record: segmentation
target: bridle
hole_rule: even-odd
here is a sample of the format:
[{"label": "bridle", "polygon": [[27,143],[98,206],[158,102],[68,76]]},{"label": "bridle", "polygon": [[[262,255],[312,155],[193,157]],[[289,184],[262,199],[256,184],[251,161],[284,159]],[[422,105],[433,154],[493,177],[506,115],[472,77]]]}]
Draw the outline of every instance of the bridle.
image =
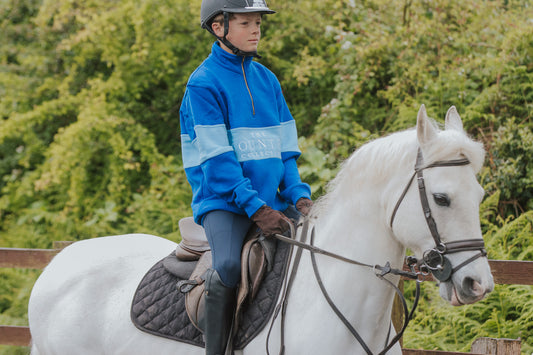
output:
[{"label": "bridle", "polygon": [[[390,221],[390,227],[392,228],[395,216],[415,177],[417,177],[420,200],[428,227],[436,244],[435,248],[425,251],[421,262],[412,256],[406,257],[406,263],[409,267],[410,271],[391,268],[390,263],[387,262],[385,266],[366,264],[325,250],[314,246],[314,226],[310,226],[309,217],[305,217],[302,224],[297,225],[302,228],[301,239],[297,240],[277,234],[273,235],[276,239],[298,247],[293,263],[292,271],[289,277],[285,277],[284,288],[280,302],[276,308],[267,337],[266,346],[266,351],[269,355],[268,343],[274,322],[278,315],[281,314],[281,343],[280,354],[284,354],[284,316],[286,311],[288,297],[300,260],[302,249],[310,251],[314,273],[320,288],[328,304],[350,332],[357,340],[368,355],[373,354],[362,338],[334,303],[325,288],[317,266],[315,254],[319,254],[340,260],[347,263],[373,269],[375,275],[386,282],[394,289],[402,303],[404,316],[404,323],[401,330],[389,342],[390,328],[384,348],[379,354],[386,354],[402,336],[418,304],[421,278],[431,272],[435,278],[442,282],[448,281],[454,273],[468,264],[481,257],[486,257],[483,239],[468,239],[444,243],[441,238],[431,212],[424,181],[423,171],[430,168],[460,166],[469,165],[470,161],[466,158],[444,161],[440,161],[424,166],[422,153],[419,147],[415,166],[415,170],[394,208]],[[400,289],[384,277],[389,274],[397,275],[416,280],[416,292],[412,307],[408,310],[407,304]],[[473,250],[480,250],[477,254],[454,267],[446,256],[448,254]],[[307,234],[311,235],[310,244],[306,243]],[[291,227],[291,235],[295,235],[292,225]],[[414,270],[417,265],[419,271]]]},{"label": "bridle", "polygon": [[[424,164],[421,150],[419,147],[414,172],[396,204],[390,219],[390,226],[392,230],[395,216],[416,175],[418,187],[421,204],[428,227],[436,245],[433,249],[427,250],[423,253],[423,257],[421,261],[417,261],[415,257],[408,257],[408,264],[413,263],[417,264],[420,268],[429,270],[437,280],[444,282],[449,280],[453,274],[463,267],[481,257],[486,257],[486,252],[483,239],[468,239],[444,243],[442,241],[430,208],[424,181],[423,170],[438,167],[444,167],[463,166],[471,163],[467,158],[435,162],[426,166]],[[480,250],[478,253],[458,265],[453,267],[446,255],[458,252]]]}]

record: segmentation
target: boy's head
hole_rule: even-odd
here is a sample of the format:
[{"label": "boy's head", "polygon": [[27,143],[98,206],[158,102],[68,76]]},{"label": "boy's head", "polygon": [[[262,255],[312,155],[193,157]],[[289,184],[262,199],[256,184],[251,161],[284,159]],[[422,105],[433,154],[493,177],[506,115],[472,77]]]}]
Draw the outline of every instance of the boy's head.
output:
[{"label": "boy's head", "polygon": [[262,14],[271,14],[276,12],[269,9],[264,0],[203,0],[201,10],[201,25],[217,38],[226,50],[237,55],[252,56],[257,56],[257,46],[260,36],[260,27]]},{"label": "boy's head", "polygon": [[[261,34],[260,28],[262,19],[262,14],[255,12],[251,13],[242,13],[230,14],[228,25],[229,30],[225,34],[225,28],[222,14],[216,17],[213,21],[211,25],[212,30],[219,39],[225,37],[226,41],[230,43],[244,53],[257,53],[257,49]],[[225,43],[221,41],[220,46],[229,53],[233,53],[232,49],[228,47]],[[220,16],[222,16],[222,21],[216,19]]]}]

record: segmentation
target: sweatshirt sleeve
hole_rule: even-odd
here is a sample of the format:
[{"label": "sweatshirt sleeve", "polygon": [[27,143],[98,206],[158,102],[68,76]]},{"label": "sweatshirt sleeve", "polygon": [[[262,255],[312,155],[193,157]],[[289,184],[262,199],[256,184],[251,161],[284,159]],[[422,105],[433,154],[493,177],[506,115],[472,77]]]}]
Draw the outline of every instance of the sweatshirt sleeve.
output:
[{"label": "sweatshirt sleeve", "polygon": [[284,175],[280,187],[280,196],[294,205],[301,197],[311,198],[311,190],[309,185],[302,182],[298,169],[296,161],[301,154],[298,145],[298,138],[296,124],[294,119],[291,114],[282,92],[279,82],[276,81],[278,89],[277,101],[279,114],[281,118],[281,124],[283,128],[283,135],[282,139],[283,145],[282,152],[282,158],[284,166]]},{"label": "sweatshirt sleeve", "polygon": [[294,204],[301,198],[305,197],[311,199],[311,190],[309,185],[302,182],[300,177],[295,158],[290,158],[284,161],[285,172],[282,183],[280,186],[280,193],[283,198],[288,201]]}]

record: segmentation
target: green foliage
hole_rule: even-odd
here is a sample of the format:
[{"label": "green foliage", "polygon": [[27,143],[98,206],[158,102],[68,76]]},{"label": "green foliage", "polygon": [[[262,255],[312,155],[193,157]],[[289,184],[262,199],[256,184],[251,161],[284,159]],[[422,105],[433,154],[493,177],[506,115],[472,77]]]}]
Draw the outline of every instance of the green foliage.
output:
[{"label": "green foliage", "polygon": [[[493,167],[491,179],[497,181],[496,187],[502,191],[500,211],[505,216],[523,212],[529,208],[532,190],[530,180],[533,161],[529,159],[531,143],[531,122],[533,99],[533,33],[530,20],[533,12],[531,5],[525,1],[516,1],[508,6],[499,1],[470,0],[458,2],[441,1],[397,2],[376,0],[368,2],[350,2],[351,11],[341,12],[329,22],[326,36],[333,36],[339,42],[335,94],[330,103],[324,106],[315,131],[313,143],[323,151],[337,158],[346,158],[351,149],[373,137],[367,133],[381,134],[411,127],[415,124],[417,110],[423,102],[432,116],[442,119],[450,105],[456,105],[463,115],[465,128],[474,136],[484,141],[490,153],[498,154],[497,161],[489,161]],[[523,143],[514,142],[522,138]]]},{"label": "green foliage", "polygon": [[52,141],[60,128],[66,126],[75,121],[79,103],[75,98],[69,97],[63,100],[54,100],[48,101],[28,112],[20,114],[16,113],[12,114],[10,119],[1,123],[0,140],[0,173],[3,177],[0,181],[0,188],[10,183],[20,181],[26,172],[34,170],[37,166],[43,162],[44,157],[43,152]]},{"label": "green foliage", "polygon": [[[18,326],[23,326],[27,325],[27,306],[32,288],[40,272],[34,270],[25,270],[19,269],[15,270],[3,269],[0,272],[0,324],[4,325],[6,324]],[[0,355],[28,355],[29,349],[22,347],[17,347],[0,345]]]},{"label": "green foliage", "polygon": [[489,255],[492,259],[501,260],[533,260],[533,240],[531,237],[533,234],[533,211],[529,211],[519,216],[517,219],[510,221],[505,221],[501,227],[495,226],[485,234],[485,239],[490,252]]},{"label": "green foliage", "polygon": [[[191,193],[180,161],[179,107],[189,75],[208,54],[214,39],[198,25],[201,1],[171,0],[70,1],[66,0],[6,0],[0,2],[0,232],[0,247],[50,248],[54,240],[76,240],[111,234],[146,232],[178,240],[178,219],[190,214]],[[324,193],[324,186],[336,173],[340,162],[366,141],[414,125],[418,108],[423,102],[431,115],[441,121],[449,106],[456,105],[470,134],[484,143],[488,154],[480,179],[487,192],[479,216],[491,259],[532,260],[533,142],[531,119],[533,108],[533,8],[527,0],[401,1],[376,0],[358,1],[291,1],[271,0],[268,5],[278,13],[265,17],[259,60],[277,74],[301,135],[299,143],[303,153],[299,162],[302,178],[311,184],[314,198]],[[533,351],[533,321],[530,286],[500,286],[485,300],[474,305],[451,309],[440,299],[434,285],[425,284],[422,306],[404,338],[407,347],[466,351],[477,336],[522,337],[524,352]],[[37,273],[29,270],[1,270],[0,275],[0,323],[25,324],[27,299]],[[20,354],[26,350],[0,346],[0,354]]]},{"label": "green foliage", "polygon": [[121,112],[129,113],[134,119],[156,135],[158,149],[167,154],[175,154],[179,151],[178,116],[179,104],[188,76],[208,52],[210,40],[199,27],[195,18],[200,5],[190,6],[188,1],[150,0],[137,2],[125,1],[113,2],[94,0],[72,8],[69,2],[45,1],[36,20],[41,25],[50,23],[53,31],[66,34],[56,47],[69,75],[63,82],[63,90],[74,95],[84,89],[99,92]]},{"label": "green foliage", "polygon": [[524,122],[517,122],[517,118],[513,117],[500,126],[493,136],[489,151],[489,160],[493,173],[491,178],[497,188],[502,191],[502,212],[510,209],[514,216],[533,208],[533,164],[529,157],[533,156],[533,133],[531,125],[524,124]]},{"label": "green foliage", "polygon": [[6,120],[12,112],[26,112],[32,109],[34,105],[53,98],[53,90],[47,89],[43,86],[44,76],[50,75],[49,71],[53,65],[54,58],[44,42],[37,45],[39,39],[39,32],[32,20],[39,10],[39,1],[31,0],[7,0],[0,3],[0,55],[0,119]]},{"label": "green foliage", "polygon": [[[529,355],[533,349],[530,339],[533,335],[532,322],[532,312],[533,300],[531,296],[533,290],[532,286],[510,286],[496,285],[495,290],[484,300],[476,304],[457,307],[452,307],[440,298],[437,286],[433,283],[424,283],[421,291],[425,298],[421,301],[414,318],[405,332],[404,341],[404,347],[420,349],[444,349],[451,351],[469,352],[472,342],[479,337],[522,339],[522,352]],[[408,285],[406,289],[409,294],[412,285]]]},{"label": "green foliage", "polygon": [[[30,72],[37,88],[34,101],[27,87],[11,86],[10,94],[2,98],[3,115],[10,118],[0,122],[0,187],[2,191],[0,198],[0,240],[6,245],[47,247],[55,239],[71,240],[105,234],[144,230],[166,234],[175,234],[177,217],[187,214],[190,197],[183,172],[172,156],[179,156],[179,134],[177,113],[188,75],[207,53],[212,40],[205,35],[193,19],[199,10],[185,1],[177,2],[153,0],[140,3],[93,1],[74,6],[69,2],[45,1],[41,4],[22,1],[2,4],[3,25],[12,36],[2,37],[11,49],[2,63],[8,75],[0,75],[0,90],[17,81],[24,82],[26,72]],[[32,61],[20,59],[29,52],[33,61],[41,54],[51,63],[44,71],[31,70]],[[20,32],[19,23],[26,28],[24,40],[14,34]],[[22,98],[31,100],[22,106]]]},{"label": "green foliage", "polygon": [[[322,106],[330,100],[333,94],[334,81],[337,69],[332,64],[337,60],[338,50],[338,43],[330,36],[324,36],[324,31],[331,19],[337,16],[339,10],[343,5],[338,1],[289,1],[273,0],[268,2],[269,6],[278,12],[274,15],[265,17],[264,26],[262,33],[263,38],[260,45],[259,52],[263,57],[260,61],[276,73],[281,83],[285,98],[297,123],[299,133],[306,136],[312,133]],[[298,19],[294,14],[306,14]]]}]

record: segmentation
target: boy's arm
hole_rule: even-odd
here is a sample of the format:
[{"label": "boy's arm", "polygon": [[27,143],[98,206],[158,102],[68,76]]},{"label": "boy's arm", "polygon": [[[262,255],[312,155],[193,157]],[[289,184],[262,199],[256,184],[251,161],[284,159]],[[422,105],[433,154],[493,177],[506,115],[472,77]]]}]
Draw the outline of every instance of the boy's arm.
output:
[{"label": "boy's arm", "polygon": [[296,206],[296,202],[301,198],[311,199],[311,190],[309,185],[302,182],[298,170],[296,161],[296,157],[292,157],[284,160],[285,172],[282,182],[280,186],[280,193],[283,198]]},{"label": "boy's arm", "polygon": [[295,205],[297,201],[301,198],[311,199],[311,190],[309,185],[302,182],[301,180],[296,161],[301,154],[298,145],[298,138],[296,124],[291,114],[285,99],[283,95],[279,81],[276,80],[277,94],[276,98],[278,111],[282,124],[291,129],[284,129],[286,136],[283,137],[283,144],[284,144],[282,157],[285,169],[285,173],[280,188],[281,197]]}]

